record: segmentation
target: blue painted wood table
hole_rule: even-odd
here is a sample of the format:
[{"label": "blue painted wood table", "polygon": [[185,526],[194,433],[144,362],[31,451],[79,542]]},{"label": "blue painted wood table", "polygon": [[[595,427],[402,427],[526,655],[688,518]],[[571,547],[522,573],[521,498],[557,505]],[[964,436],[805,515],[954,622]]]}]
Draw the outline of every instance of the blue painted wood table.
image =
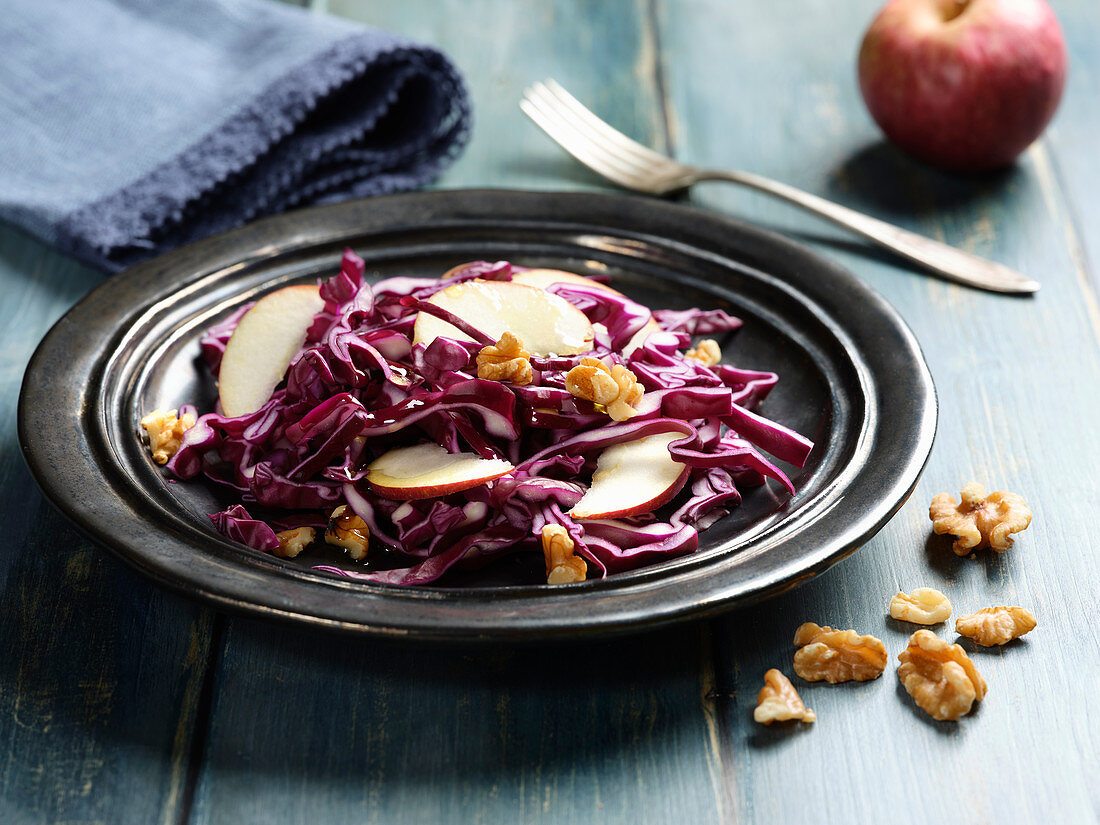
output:
[{"label": "blue painted wood table", "polygon": [[[49,325],[104,277],[10,228],[0,227],[0,524],[0,823],[544,822],[761,823],[1095,822],[1100,812],[1100,595],[1096,537],[1100,496],[1100,198],[1100,14],[1094,0],[1055,0],[1071,50],[1068,90],[1053,126],[1009,171],[979,178],[951,177],[920,166],[883,144],[860,101],[854,78],[854,51],[878,1],[781,0],[760,4],[697,0],[403,0],[330,0],[324,9],[439,44],[468,77],[477,112],[473,143],[439,185],[598,190],[605,184],[576,165],[521,116],[516,104],[526,83],[552,75],[622,130],[683,159],[756,171],[1002,262],[1043,282],[1035,298],[1012,298],[961,288],[926,276],[793,208],[718,183],[696,188],[691,203],[789,235],[851,269],[898,308],[921,342],[938,388],[941,410],[936,446],[915,493],[880,534],[849,559],[783,596],[710,620],[617,639],[527,647],[412,645],[336,636],[225,615],[159,588],[86,542],[46,504],[30,479],[15,438],[15,398],[27,359]],[[939,587],[961,612],[998,604],[1023,605],[1038,617],[1038,628],[1020,642],[971,653],[991,688],[976,712],[957,723],[934,723],[912,704],[893,672],[866,684],[797,686],[819,718],[815,725],[775,730],[754,725],[750,713],[767,667],[790,669],[792,633],[803,620],[854,628],[883,638],[894,662],[912,628],[885,618],[890,595],[919,586]],[[929,532],[928,500],[971,480],[1024,494],[1035,512],[1033,524],[1006,554],[959,558]]]}]

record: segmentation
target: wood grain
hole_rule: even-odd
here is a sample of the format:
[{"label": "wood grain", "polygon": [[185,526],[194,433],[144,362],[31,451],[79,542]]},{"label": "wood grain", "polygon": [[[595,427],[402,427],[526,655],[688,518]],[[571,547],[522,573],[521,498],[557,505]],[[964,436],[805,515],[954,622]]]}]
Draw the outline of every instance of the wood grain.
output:
[{"label": "wood grain", "polygon": [[[4,227],[0,228],[0,354],[0,481],[4,550],[0,556],[0,820],[5,823],[118,822],[120,809],[135,823],[176,823],[185,791],[198,693],[206,663],[210,612],[149,585],[81,537],[41,498],[21,457],[15,434],[15,407],[24,366],[47,328],[103,276],[55,253],[16,230]],[[95,495],[94,491],[79,490],[72,495]]]},{"label": "wood grain", "polygon": [[[1096,814],[1097,715],[1087,709],[1097,684],[1096,633],[1081,614],[1096,598],[1097,564],[1088,522],[1073,503],[1094,500],[1099,488],[1091,457],[1100,445],[1095,409],[1100,382],[1092,277],[1068,243],[1072,210],[1054,174],[1054,148],[1043,140],[1010,172],[969,181],[926,170],[880,142],[852,83],[852,58],[875,2],[859,3],[859,13],[828,15],[824,4],[784,2],[749,8],[710,1],[667,5],[662,27],[681,156],[692,161],[748,167],[1034,274],[1045,286],[1035,299],[1018,300],[967,290],[914,273],[788,207],[728,188],[699,188],[696,203],[800,236],[861,275],[900,309],[920,339],[936,380],[941,408],[936,446],[916,493],[889,525],[858,554],[794,593],[727,617],[714,637],[720,652],[717,679],[730,753],[736,753],[739,812],[745,821],[938,821],[1043,822],[1054,808],[1083,823]],[[958,723],[936,723],[915,708],[893,674],[896,657],[915,628],[886,618],[886,603],[894,591],[936,586],[950,596],[958,614],[993,604],[1021,604],[1041,615],[1038,631],[1007,647],[972,653],[991,691],[976,713]],[[806,620],[859,629],[885,640],[893,663],[882,679],[866,685],[822,687],[795,681],[820,721],[810,730],[760,731],[748,714],[767,667],[790,669],[793,629]],[[1032,527],[1008,554],[955,559],[945,539],[931,537],[926,507],[934,492],[957,490],[971,479],[1024,494],[1036,512]],[[785,42],[811,43],[816,39],[834,46],[791,53]],[[789,793],[791,776],[801,776],[813,793]],[[1071,97],[1062,116],[1067,121],[1079,111]],[[731,141],[731,116],[743,124]],[[941,635],[954,641],[953,625],[940,628]]]},{"label": "wood grain", "polygon": [[719,774],[702,712],[701,662],[708,654],[693,627],[616,642],[518,648],[404,646],[290,630],[234,618],[219,664],[208,744],[196,798],[196,822],[438,822],[670,822],[685,816],[692,822],[721,822]]}]

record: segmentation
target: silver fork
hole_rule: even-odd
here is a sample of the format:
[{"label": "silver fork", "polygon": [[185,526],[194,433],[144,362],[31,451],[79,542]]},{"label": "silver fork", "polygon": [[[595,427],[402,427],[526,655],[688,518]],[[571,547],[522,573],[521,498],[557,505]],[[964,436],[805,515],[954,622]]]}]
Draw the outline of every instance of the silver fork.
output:
[{"label": "silver fork", "polygon": [[989,261],[768,178],[743,171],[708,169],[683,164],[656,152],[629,138],[600,119],[555,81],[535,82],[526,90],[520,104],[523,111],[559,145],[594,172],[627,189],[657,195],[679,191],[701,181],[716,180],[736,183],[770,194],[829,220],[888,249],[952,281],[1001,293],[1033,293],[1041,287],[1039,283],[1003,265]]}]

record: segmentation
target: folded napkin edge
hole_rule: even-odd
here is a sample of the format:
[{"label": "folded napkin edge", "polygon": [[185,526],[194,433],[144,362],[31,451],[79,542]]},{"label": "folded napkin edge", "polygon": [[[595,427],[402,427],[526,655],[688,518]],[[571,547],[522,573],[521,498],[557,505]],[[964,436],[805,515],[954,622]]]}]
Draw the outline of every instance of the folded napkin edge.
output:
[{"label": "folded napkin edge", "polygon": [[[442,113],[432,131],[444,130],[433,144],[434,151],[411,176],[408,169],[395,170],[397,183],[383,184],[377,191],[401,191],[430,183],[457,157],[469,139],[470,100],[461,76],[441,51],[393,37],[380,46],[376,33],[357,33],[341,39],[288,72],[185,150],[144,176],[105,197],[72,211],[57,224],[56,243],[62,250],[100,267],[114,272],[142,258],[160,245],[157,240],[185,223],[188,211],[235,177],[254,167],[304,124],[321,103],[364,74],[388,65],[407,61],[442,87],[440,96],[449,102],[450,110]],[[198,221],[202,228],[176,239],[176,245],[241,224],[246,219],[270,213],[269,204],[259,203],[242,216],[240,212]],[[395,89],[382,107],[360,113],[364,135],[394,101]],[[277,207],[300,199],[283,197]]]}]

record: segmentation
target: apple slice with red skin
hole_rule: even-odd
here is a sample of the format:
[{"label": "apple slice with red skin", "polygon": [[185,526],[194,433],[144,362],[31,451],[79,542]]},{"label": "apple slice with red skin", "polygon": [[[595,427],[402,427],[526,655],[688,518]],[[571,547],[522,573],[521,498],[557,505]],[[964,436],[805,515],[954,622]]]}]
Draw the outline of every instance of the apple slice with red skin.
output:
[{"label": "apple slice with red skin", "polygon": [[575,519],[593,519],[614,518],[651,512],[669,501],[682,489],[690,474],[690,467],[675,460],[668,449],[670,444],[685,437],[683,432],[657,433],[609,447],[600,454],[590,488],[568,514]]},{"label": "apple slice with red skin", "polygon": [[242,317],[227,343],[221,362],[218,379],[221,407],[225,416],[236,417],[251,414],[268,401],[274,389],[283,378],[291,361],[304,344],[307,332],[317,312],[323,310],[324,302],[316,285],[298,285],[283,288],[262,297]]},{"label": "apple slice with red skin", "polygon": [[[517,336],[529,352],[540,355],[573,355],[591,351],[594,333],[591,324],[583,313],[564,299],[539,288],[515,282],[472,280],[453,285],[434,294],[426,301],[452,313],[498,341],[506,330]],[[426,312],[419,312],[414,325],[413,342],[426,344],[441,336],[461,340],[472,340],[452,325]]]},{"label": "apple slice with red skin", "polygon": [[[532,269],[516,272],[512,276],[512,281],[544,289],[555,283],[575,284],[602,289],[617,295],[624,294],[604,283],[568,271],[549,269]],[[661,327],[651,317],[642,328],[632,336],[623,349],[622,356],[628,356],[643,343],[650,333],[661,331]]]},{"label": "apple slice with red skin", "polygon": [[366,480],[376,494],[389,500],[416,500],[437,497],[472,488],[501,477],[513,471],[515,466],[503,459],[486,459],[472,453],[450,453],[443,447],[433,443],[425,443],[417,445],[392,449],[369,464]]}]

